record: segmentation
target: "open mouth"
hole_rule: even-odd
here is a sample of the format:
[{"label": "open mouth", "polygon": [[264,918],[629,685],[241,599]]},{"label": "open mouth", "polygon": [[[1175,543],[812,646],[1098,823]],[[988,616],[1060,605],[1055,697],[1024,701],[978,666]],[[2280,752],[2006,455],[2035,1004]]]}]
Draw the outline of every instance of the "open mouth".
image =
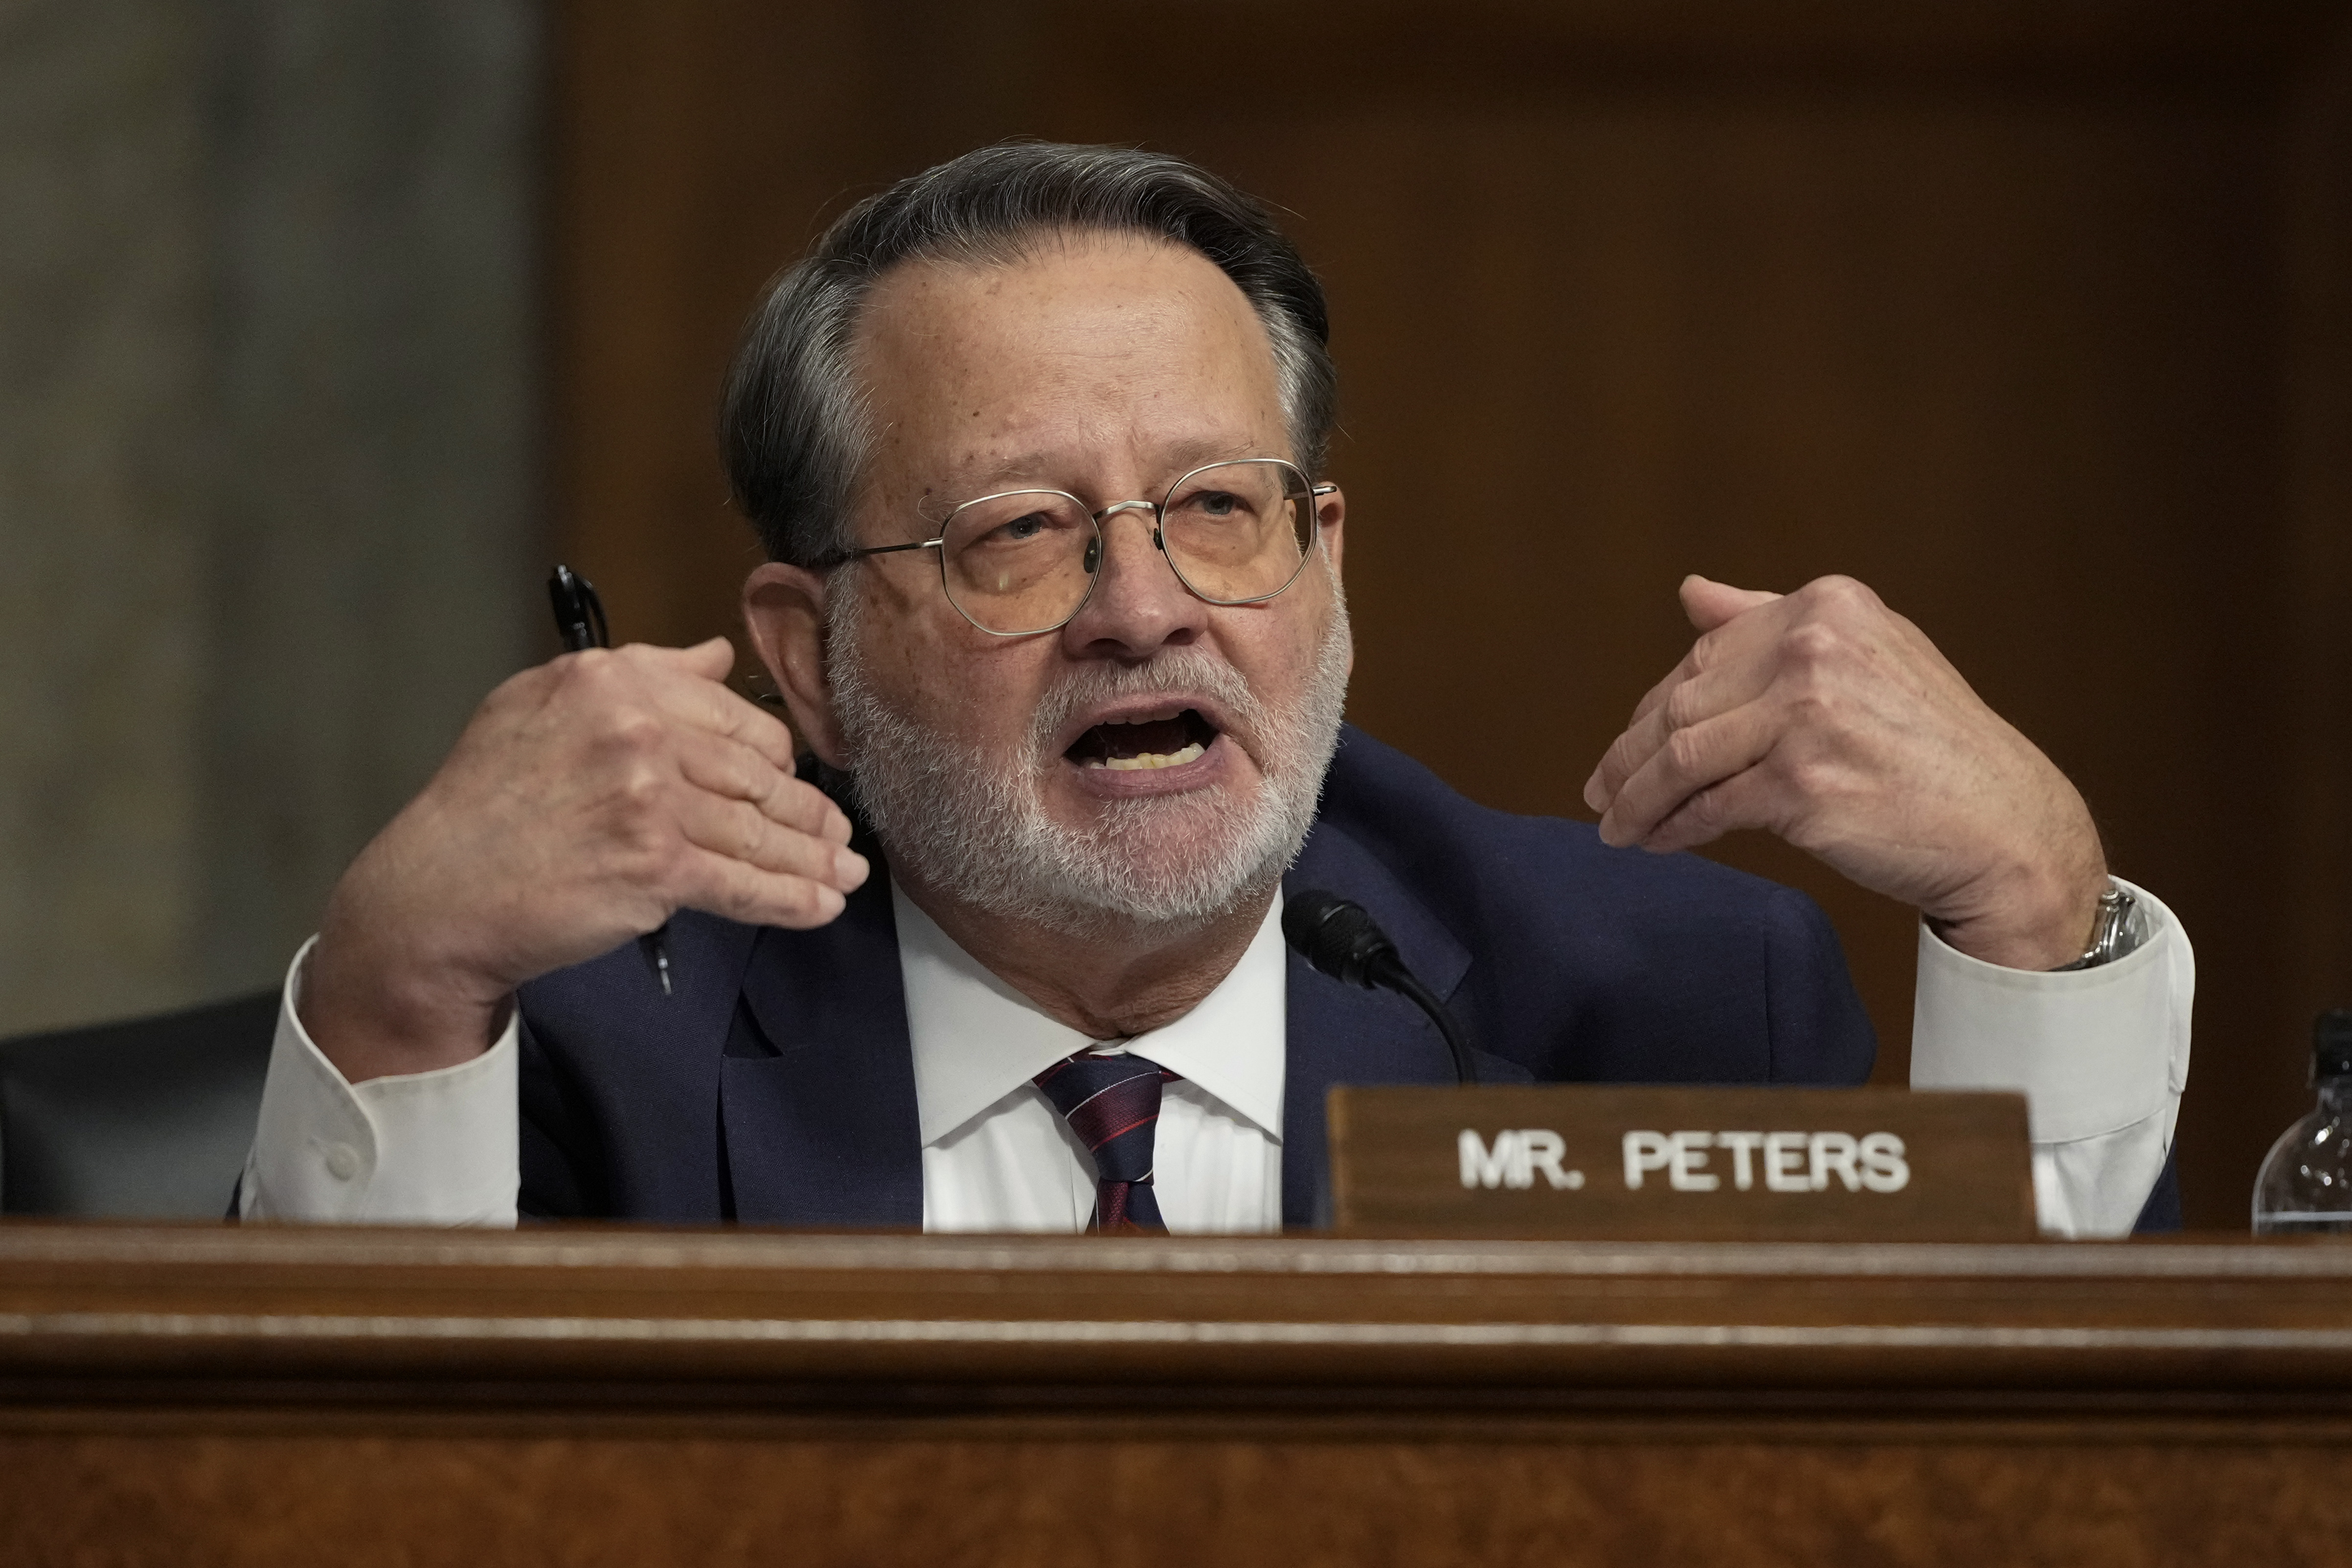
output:
[{"label": "open mouth", "polygon": [[1180,766],[1200,759],[1217,738],[1218,729],[1198,711],[1188,708],[1170,717],[1096,725],[1083,732],[1064,754],[1077,766],[1121,771],[1154,769]]}]

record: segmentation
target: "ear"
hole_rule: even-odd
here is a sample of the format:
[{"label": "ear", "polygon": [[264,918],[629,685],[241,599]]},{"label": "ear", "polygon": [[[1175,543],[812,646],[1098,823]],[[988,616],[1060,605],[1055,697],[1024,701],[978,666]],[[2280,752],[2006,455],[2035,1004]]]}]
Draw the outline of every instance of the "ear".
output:
[{"label": "ear", "polygon": [[[843,766],[844,752],[824,657],[825,595],[830,584],[826,575],[782,563],[769,562],[753,570],[743,587],[742,608],[747,629],[767,671],[782,698],[794,732],[829,766]],[[854,591],[844,582],[842,591]]]},{"label": "ear", "polygon": [[[1335,598],[1340,596],[1344,533],[1345,493],[1335,486],[1328,494],[1318,498],[1316,515],[1318,539],[1328,562]],[[1352,645],[1349,652],[1348,673],[1352,676],[1355,659]]]},{"label": "ear", "polygon": [[1344,538],[1345,496],[1342,490],[1335,485],[1328,494],[1317,498],[1316,518],[1318,536],[1328,558],[1335,584],[1339,580]]}]

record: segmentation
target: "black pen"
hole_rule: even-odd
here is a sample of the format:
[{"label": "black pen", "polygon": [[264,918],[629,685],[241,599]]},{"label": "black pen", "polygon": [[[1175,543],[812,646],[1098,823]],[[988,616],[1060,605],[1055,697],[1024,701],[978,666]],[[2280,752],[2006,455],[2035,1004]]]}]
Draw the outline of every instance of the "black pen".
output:
[{"label": "black pen", "polygon": [[[587,580],[559,563],[551,573],[548,587],[558,631],[567,652],[610,646],[609,633],[600,596]],[[666,923],[638,938],[639,948],[658,980],[665,997],[673,994]]]}]

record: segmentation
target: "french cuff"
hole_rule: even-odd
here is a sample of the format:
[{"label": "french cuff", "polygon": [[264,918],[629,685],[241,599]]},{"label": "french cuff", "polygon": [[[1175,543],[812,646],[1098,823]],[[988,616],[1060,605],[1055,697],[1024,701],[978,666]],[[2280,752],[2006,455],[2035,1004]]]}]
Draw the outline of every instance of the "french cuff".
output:
[{"label": "french cuff", "polygon": [[244,1218],[511,1226],[516,1222],[519,1161],[517,1066],[519,1019],[513,1013],[491,1049],[467,1062],[424,1073],[380,1078],[352,1086],[318,1047],[299,1019],[299,989],[315,936],[297,953],[288,973],[253,1145],[240,1190],[239,1213]]},{"label": "french cuff", "polygon": [[1975,960],[1948,946],[1922,922],[1912,1050],[1912,1085],[1919,1089],[2014,1089],[2027,1095],[2043,1225],[2071,1235],[2128,1232],[2169,1148],[2189,1067],[2195,960],[2187,935],[2168,908],[2142,889],[2116,880],[2136,897],[2146,936],[2137,949],[2116,962],[2087,970],[2043,973],[2013,970]]}]

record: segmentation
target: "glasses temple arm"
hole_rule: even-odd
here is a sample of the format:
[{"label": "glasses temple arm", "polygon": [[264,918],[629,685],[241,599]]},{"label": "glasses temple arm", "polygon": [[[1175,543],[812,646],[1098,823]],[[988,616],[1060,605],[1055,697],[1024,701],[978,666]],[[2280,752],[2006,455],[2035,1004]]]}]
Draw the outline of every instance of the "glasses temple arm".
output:
[{"label": "glasses temple arm", "polygon": [[845,561],[880,554],[938,547],[944,544],[944,537],[925,541],[875,547],[864,547],[848,550],[843,552],[840,559]]}]

